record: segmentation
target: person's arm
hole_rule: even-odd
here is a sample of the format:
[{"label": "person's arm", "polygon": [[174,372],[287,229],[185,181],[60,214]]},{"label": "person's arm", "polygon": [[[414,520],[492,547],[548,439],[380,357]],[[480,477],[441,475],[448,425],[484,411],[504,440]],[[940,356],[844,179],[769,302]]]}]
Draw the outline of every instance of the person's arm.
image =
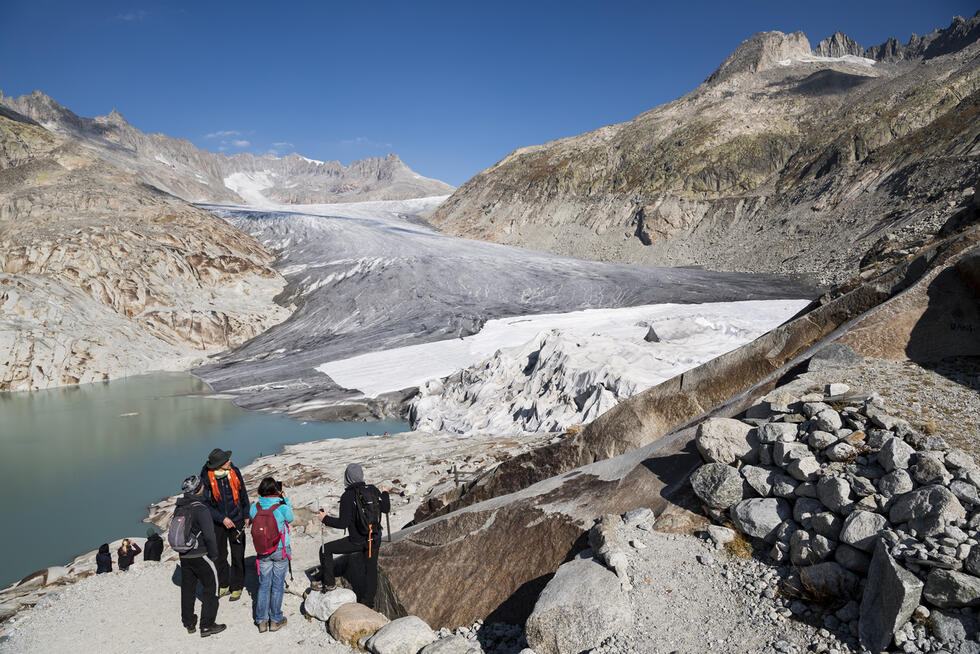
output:
[{"label": "person's arm", "polygon": [[[238,468],[234,466],[234,471],[237,475],[240,482],[240,505],[243,507],[248,507],[250,504],[249,498],[245,484],[243,476]],[[243,509],[243,515],[245,512]]]},{"label": "person's arm", "polygon": [[254,519],[255,515],[257,514],[258,506],[258,501],[254,504],[250,505],[249,517],[250,519]]},{"label": "person's arm", "polygon": [[210,560],[216,561],[218,557],[217,543],[214,528],[214,522],[209,519],[208,511],[197,511],[198,521],[201,537],[207,549],[207,555]]},{"label": "person's arm", "polygon": [[290,501],[287,496],[283,498],[284,505],[278,508],[282,513],[284,522],[289,523],[293,522],[294,518],[294,514],[291,505]]},{"label": "person's arm", "polygon": [[389,493],[387,489],[386,489],[381,492],[380,498],[381,497],[380,503],[381,511],[384,513],[390,513],[391,508],[390,501]]},{"label": "person's arm", "polygon": [[134,541],[132,544],[131,542],[131,551],[134,556],[139,554],[143,551],[142,550]]},{"label": "person's arm", "polygon": [[340,497],[339,510],[339,517],[333,517],[329,515],[325,515],[322,522],[326,526],[338,529],[350,529],[353,507],[353,494],[347,491]]}]

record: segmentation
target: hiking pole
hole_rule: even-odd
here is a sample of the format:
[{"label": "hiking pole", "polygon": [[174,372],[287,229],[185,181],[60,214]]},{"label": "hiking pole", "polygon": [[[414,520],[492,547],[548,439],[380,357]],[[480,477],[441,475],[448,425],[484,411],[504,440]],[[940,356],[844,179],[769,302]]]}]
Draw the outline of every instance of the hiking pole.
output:
[{"label": "hiking pole", "polygon": [[391,543],[391,536],[390,517],[390,513],[385,513],[387,525],[388,535],[388,542]]}]

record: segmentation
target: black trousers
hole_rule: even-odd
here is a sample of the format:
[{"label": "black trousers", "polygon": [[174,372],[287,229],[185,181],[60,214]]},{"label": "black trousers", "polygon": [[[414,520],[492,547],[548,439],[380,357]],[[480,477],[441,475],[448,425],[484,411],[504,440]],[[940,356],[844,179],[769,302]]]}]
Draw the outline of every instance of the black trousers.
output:
[{"label": "black trousers", "polygon": [[218,608],[218,575],[215,565],[207,556],[190,558],[180,557],[181,577],[181,618],[185,627],[192,628],[196,625],[197,617],[194,612],[197,584],[201,583],[203,587],[202,610],[200,624],[202,628],[208,628],[214,625]]},{"label": "black trousers", "polygon": [[[215,523],[215,533],[218,551],[217,569],[220,588],[230,588],[231,591],[242,590],[244,586],[245,535],[244,528],[240,530],[233,528],[229,529],[220,523]],[[231,557],[230,568],[228,560],[229,549]]]},{"label": "black trousers", "polygon": [[372,541],[369,553],[368,543],[353,543],[349,536],[324,544],[320,550],[320,558],[322,581],[325,587],[335,585],[333,562],[333,554],[360,554],[360,556],[348,556],[347,578],[352,582],[358,602],[373,609],[378,581],[378,553],[380,545],[380,538]]}]

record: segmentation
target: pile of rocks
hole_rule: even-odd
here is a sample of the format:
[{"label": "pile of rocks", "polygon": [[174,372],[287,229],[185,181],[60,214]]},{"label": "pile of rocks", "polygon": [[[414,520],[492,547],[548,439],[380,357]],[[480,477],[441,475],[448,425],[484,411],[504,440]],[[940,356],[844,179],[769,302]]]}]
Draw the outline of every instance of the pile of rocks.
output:
[{"label": "pile of rocks", "polygon": [[713,521],[732,524],[777,563],[790,563],[796,570],[785,587],[811,601],[842,604],[860,598],[858,629],[862,647],[878,652],[893,644],[906,652],[950,650],[980,653],[973,607],[980,605],[980,494],[980,470],[970,456],[949,446],[940,436],[920,434],[905,421],[888,414],[880,397],[850,394],[847,385],[829,383],[824,392],[797,396],[782,388],[772,392],[747,411],[743,419],[710,418],[700,426],[695,443],[706,463],[691,476],[692,487]]}]

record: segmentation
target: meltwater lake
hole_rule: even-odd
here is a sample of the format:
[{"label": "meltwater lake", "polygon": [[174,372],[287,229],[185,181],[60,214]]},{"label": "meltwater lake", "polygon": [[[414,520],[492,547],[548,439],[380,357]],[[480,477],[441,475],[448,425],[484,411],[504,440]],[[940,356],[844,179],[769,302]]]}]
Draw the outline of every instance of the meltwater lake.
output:
[{"label": "meltwater lake", "polygon": [[17,532],[0,539],[0,587],[4,587],[41,568],[63,564],[105,542],[128,536],[144,536],[148,525],[142,522],[149,504],[179,491],[184,476],[199,472],[209,452],[216,447],[233,450],[232,461],[240,468],[261,455],[279,452],[284,445],[316,440],[408,431],[409,424],[398,421],[325,423],[296,421],[275,415],[246,411],[225,400],[202,397],[211,391],[206,384],[186,373],[165,373],[120,379],[109,382],[22,393],[0,393],[0,523]]}]

